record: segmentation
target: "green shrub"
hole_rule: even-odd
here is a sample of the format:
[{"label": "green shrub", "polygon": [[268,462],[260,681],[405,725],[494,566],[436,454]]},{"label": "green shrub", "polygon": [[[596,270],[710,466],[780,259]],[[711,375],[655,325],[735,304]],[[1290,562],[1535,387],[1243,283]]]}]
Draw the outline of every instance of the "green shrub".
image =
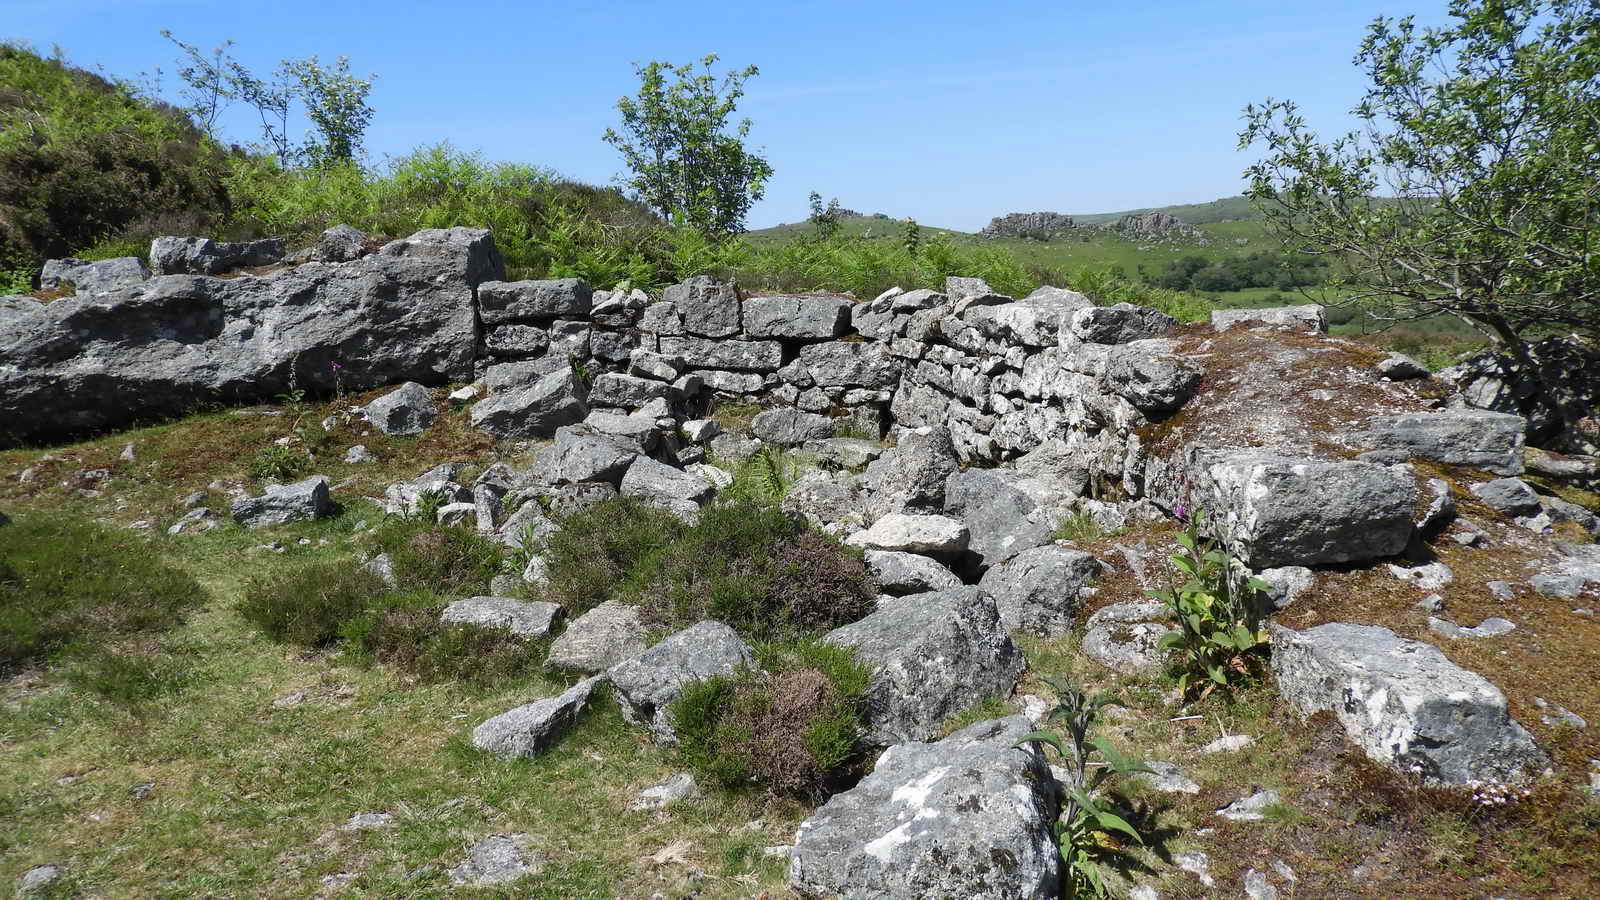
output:
[{"label": "green shrub", "polygon": [[541,664],[549,642],[522,639],[506,630],[466,624],[442,624],[439,619],[444,605],[430,594],[401,598],[392,597],[378,603],[345,625],[341,632],[359,654],[373,661],[393,666],[418,677],[422,682],[463,681],[484,685],[532,673]]},{"label": "green shrub", "polygon": [[260,481],[276,480],[287,481],[306,471],[310,463],[306,455],[288,448],[274,445],[260,450],[252,460],[249,471],[252,477]]},{"label": "green shrub", "polygon": [[237,608],[241,615],[273,640],[308,647],[323,647],[339,639],[346,623],[364,614],[387,590],[387,585],[378,575],[363,566],[344,561],[327,561],[282,570],[250,582]]},{"label": "green shrub", "polygon": [[651,560],[656,568],[648,579],[639,579],[641,609],[645,619],[675,630],[709,618],[722,621],[750,639],[765,640],[827,630],[860,619],[873,609],[877,589],[860,556],[824,535],[813,532],[772,505],[739,500],[714,504],[702,510],[698,523],[685,529],[681,537]]},{"label": "green shrub", "polygon": [[846,650],[811,639],[759,647],[756,665],[742,669],[732,677],[708,679],[690,684],[668,710],[679,740],[682,757],[699,775],[731,788],[758,786],[774,793],[814,799],[840,786],[858,757],[863,729],[863,699],[870,683],[870,672]]},{"label": "green shrub", "polygon": [[163,562],[143,536],[54,513],[20,513],[11,525],[0,527],[0,672],[43,660],[72,643],[96,645],[111,638],[168,629],[180,623],[184,614],[204,601],[204,591],[193,578]]},{"label": "green shrub", "polygon": [[468,527],[438,527],[430,514],[426,519],[389,519],[377,532],[377,542],[381,551],[390,554],[396,580],[410,588],[428,590],[443,596],[464,596],[481,593],[501,567],[501,547]]}]

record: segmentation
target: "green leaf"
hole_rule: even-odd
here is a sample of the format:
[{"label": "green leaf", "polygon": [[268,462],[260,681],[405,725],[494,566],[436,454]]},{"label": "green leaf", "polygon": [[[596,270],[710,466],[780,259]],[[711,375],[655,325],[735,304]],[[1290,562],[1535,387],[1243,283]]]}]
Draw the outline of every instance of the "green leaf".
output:
[{"label": "green leaf", "polygon": [[1059,736],[1053,733],[1045,731],[1036,731],[1024,736],[1013,744],[1013,748],[1021,747],[1026,744],[1036,741],[1044,743],[1054,747],[1061,756],[1065,757],[1067,753]]},{"label": "green leaf", "polygon": [[1110,812],[1096,812],[1095,819],[1103,830],[1110,831],[1115,830],[1126,834],[1141,844],[1143,844],[1142,838],[1130,824],[1120,817]]}]

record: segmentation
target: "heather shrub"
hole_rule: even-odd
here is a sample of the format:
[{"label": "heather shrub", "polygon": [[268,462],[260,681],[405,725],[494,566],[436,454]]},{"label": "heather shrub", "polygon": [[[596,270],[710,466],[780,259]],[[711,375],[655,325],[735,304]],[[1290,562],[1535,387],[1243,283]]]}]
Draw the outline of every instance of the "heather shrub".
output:
[{"label": "heather shrub", "polygon": [[669,709],[684,761],[702,777],[733,789],[755,787],[778,794],[815,799],[839,789],[852,773],[852,764],[858,759],[863,728],[862,700],[870,683],[870,674],[848,651],[810,638],[790,643],[766,644],[758,648],[756,666],[741,669],[735,676],[700,681],[688,686]]},{"label": "heather shrub", "polygon": [[363,614],[387,589],[385,582],[368,568],[345,561],[327,561],[279,570],[250,582],[237,608],[240,614],[272,640],[307,647],[323,647],[338,641],[344,623]]},{"label": "heather shrub", "polygon": [[433,523],[433,515],[409,519],[391,518],[377,532],[379,550],[390,555],[397,582],[411,589],[429,590],[444,596],[465,596],[482,593],[501,566],[501,548],[495,543],[467,527],[441,527]]}]

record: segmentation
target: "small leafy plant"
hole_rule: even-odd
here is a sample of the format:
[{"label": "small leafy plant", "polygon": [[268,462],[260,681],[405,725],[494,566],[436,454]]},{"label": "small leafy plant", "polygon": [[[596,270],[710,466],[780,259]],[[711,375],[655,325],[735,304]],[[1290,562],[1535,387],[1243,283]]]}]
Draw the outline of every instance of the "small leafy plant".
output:
[{"label": "small leafy plant", "polygon": [[1045,730],[1030,733],[1017,742],[1018,747],[1036,741],[1054,748],[1063,761],[1066,778],[1062,785],[1064,796],[1061,814],[1055,825],[1060,854],[1067,868],[1064,896],[1078,898],[1106,896],[1106,887],[1100,864],[1118,851],[1103,838],[1115,831],[1142,844],[1143,840],[1134,827],[1115,812],[1097,792],[1116,776],[1151,771],[1147,766],[1120,753],[1104,739],[1088,737],[1101,708],[1117,699],[1109,695],[1090,697],[1064,678],[1046,677],[1059,699],[1046,720],[1064,726],[1064,733]]},{"label": "small leafy plant", "polygon": [[308,466],[308,460],[305,455],[285,447],[273,445],[260,450],[251,463],[250,474],[257,480],[271,480],[286,481],[304,472]]},{"label": "small leafy plant", "polygon": [[1266,632],[1258,625],[1257,595],[1269,587],[1261,579],[1251,576],[1236,584],[1232,560],[1215,539],[1203,536],[1204,512],[1198,509],[1186,518],[1186,528],[1177,538],[1185,551],[1169,557],[1174,568],[1189,579],[1180,585],[1174,580],[1167,589],[1149,592],[1152,597],[1167,604],[1178,620],[1179,629],[1164,636],[1158,646],[1176,655],[1172,670],[1185,697],[1199,685],[1199,698],[1257,673],[1267,640]]}]

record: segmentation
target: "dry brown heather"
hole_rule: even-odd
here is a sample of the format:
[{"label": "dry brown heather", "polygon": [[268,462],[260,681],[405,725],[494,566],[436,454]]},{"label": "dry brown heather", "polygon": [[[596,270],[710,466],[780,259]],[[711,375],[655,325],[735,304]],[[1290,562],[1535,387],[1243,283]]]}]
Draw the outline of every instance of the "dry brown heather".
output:
[{"label": "dry brown heather", "polygon": [[[473,724],[562,686],[539,675],[485,687],[448,682],[426,685],[387,666],[361,667],[334,653],[301,651],[267,642],[232,610],[248,578],[292,562],[357,559],[364,546],[352,526],[382,516],[364,497],[448,459],[469,463],[469,474],[501,458],[528,460],[469,428],[464,411],[447,411],[421,438],[389,438],[358,425],[334,429],[312,470],[329,476],[346,511],[334,519],[251,534],[227,527],[199,536],[153,539],[151,548],[195,575],[208,593],[203,609],[158,644],[190,662],[190,682],[177,693],[132,705],[112,704],[74,690],[58,670],[29,670],[0,683],[0,882],[9,885],[31,865],[67,863],[70,885],[88,896],[317,896],[327,875],[357,873],[347,895],[441,897],[453,893],[440,875],[475,840],[494,833],[525,833],[546,867],[511,895],[537,897],[785,897],[784,864],[760,848],[789,842],[806,808],[713,791],[662,812],[629,812],[634,794],[682,768],[603,701],[547,755],[530,762],[502,762],[475,754],[466,738]],[[1554,755],[1560,776],[1522,803],[1486,810],[1455,792],[1422,789],[1353,752],[1325,716],[1303,722],[1285,709],[1269,682],[1181,707],[1162,676],[1116,677],[1079,655],[1075,637],[1023,640],[1031,668],[1018,693],[1050,694],[1043,676],[1067,675],[1122,696],[1101,731],[1120,747],[1179,765],[1202,788],[1196,796],[1133,790],[1125,798],[1149,845],[1129,848],[1132,872],[1170,898],[1236,896],[1245,871],[1282,860],[1296,872],[1295,897],[1600,897],[1600,805],[1573,787],[1600,749],[1600,622],[1572,614],[1571,604],[1519,591],[1509,604],[1491,601],[1485,582],[1522,576],[1538,551],[1463,494],[1462,510],[1488,532],[1486,549],[1466,550],[1441,537],[1430,551],[1453,568],[1457,580],[1442,591],[1452,617],[1466,625],[1499,613],[1519,623],[1511,635],[1478,643],[1436,638],[1412,605],[1421,593],[1378,568],[1330,572],[1281,619],[1294,628],[1336,620],[1382,624],[1430,644],[1502,686],[1516,715]],[[0,508],[15,518],[37,509],[63,509],[119,526],[149,518],[162,530],[182,512],[180,498],[217,480],[243,483],[259,449],[371,394],[302,407],[217,411],[66,446],[0,452]],[[1369,366],[1376,353],[1363,346],[1238,332],[1211,337],[1194,328],[1183,335],[1190,350],[1211,339],[1207,386],[1194,405],[1147,435],[1162,444],[1207,432],[1239,436],[1243,445],[1291,431],[1317,450],[1348,453],[1329,436],[1379,409],[1423,408],[1427,397],[1339,373]],[[1170,525],[1107,536],[1081,545],[1115,565],[1083,612],[1142,595],[1113,546],[1145,542],[1157,564],[1173,543]],[[1230,824],[1212,811],[1259,788],[1278,790],[1284,799],[1264,823]],[[1537,695],[1595,722],[1585,733],[1543,725],[1532,704]],[[1197,848],[1209,853],[1213,888],[1172,867],[1173,856]],[[1263,343],[1339,364],[1261,366]],[[1256,743],[1237,753],[1202,755],[1196,749],[1226,733],[1254,734]],[[393,813],[394,828],[357,833],[339,829],[353,813]],[[381,462],[346,466],[343,452],[364,442]],[[961,719],[1002,714],[1006,705],[991,700]],[[90,485],[75,476],[107,469],[111,479]],[[1275,414],[1274,404],[1294,403],[1299,422]],[[289,547],[281,554],[256,548],[274,537]],[[137,459],[118,459],[130,441]]]}]

